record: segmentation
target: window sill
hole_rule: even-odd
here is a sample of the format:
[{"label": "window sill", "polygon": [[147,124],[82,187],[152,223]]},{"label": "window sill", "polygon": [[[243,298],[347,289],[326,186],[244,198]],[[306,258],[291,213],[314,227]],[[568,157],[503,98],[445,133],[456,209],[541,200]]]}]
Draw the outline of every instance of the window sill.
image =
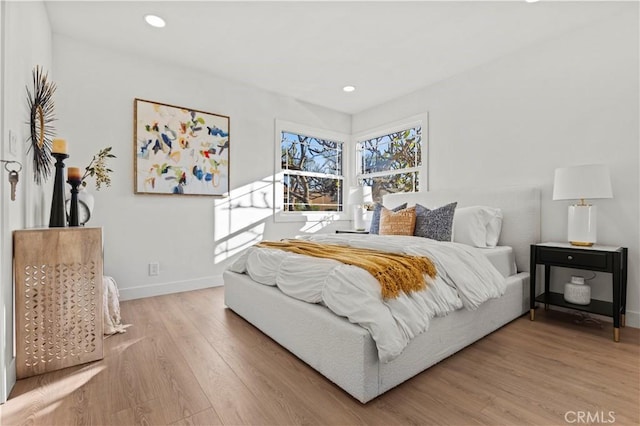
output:
[{"label": "window sill", "polygon": [[274,220],[276,223],[281,222],[324,222],[345,221],[349,221],[351,220],[346,213],[340,212],[283,212],[279,211],[274,213]]}]

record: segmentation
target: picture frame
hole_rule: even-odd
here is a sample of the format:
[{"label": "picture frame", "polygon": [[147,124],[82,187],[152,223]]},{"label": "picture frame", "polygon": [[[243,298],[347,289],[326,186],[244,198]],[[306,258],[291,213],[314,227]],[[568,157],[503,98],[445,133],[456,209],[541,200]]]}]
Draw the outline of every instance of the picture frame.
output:
[{"label": "picture frame", "polygon": [[189,108],[135,98],[134,103],[134,194],[224,196],[229,194],[230,124],[230,117]]}]

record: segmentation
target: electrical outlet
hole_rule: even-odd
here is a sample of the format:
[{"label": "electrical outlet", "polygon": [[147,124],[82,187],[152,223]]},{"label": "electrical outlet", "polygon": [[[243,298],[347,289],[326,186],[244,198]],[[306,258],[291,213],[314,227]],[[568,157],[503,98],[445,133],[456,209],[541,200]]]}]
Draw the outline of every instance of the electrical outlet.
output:
[{"label": "electrical outlet", "polygon": [[158,276],[159,274],[159,262],[150,262],[148,266],[148,275],[151,276]]}]

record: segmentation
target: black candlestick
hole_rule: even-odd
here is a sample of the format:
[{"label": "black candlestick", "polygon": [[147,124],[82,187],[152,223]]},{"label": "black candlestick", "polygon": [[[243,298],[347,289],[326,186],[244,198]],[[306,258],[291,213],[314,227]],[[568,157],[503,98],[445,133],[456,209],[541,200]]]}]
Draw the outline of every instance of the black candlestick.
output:
[{"label": "black candlestick", "polygon": [[82,180],[70,180],[66,181],[71,185],[71,196],[69,218],[69,227],[75,227],[79,226],[78,201],[78,189],[81,184]]},{"label": "black candlestick", "polygon": [[52,156],[57,160],[55,164],[56,169],[51,207],[50,220],[49,227],[66,227],[66,219],[64,177],[64,160],[70,156],[68,154],[60,153],[52,153]]}]

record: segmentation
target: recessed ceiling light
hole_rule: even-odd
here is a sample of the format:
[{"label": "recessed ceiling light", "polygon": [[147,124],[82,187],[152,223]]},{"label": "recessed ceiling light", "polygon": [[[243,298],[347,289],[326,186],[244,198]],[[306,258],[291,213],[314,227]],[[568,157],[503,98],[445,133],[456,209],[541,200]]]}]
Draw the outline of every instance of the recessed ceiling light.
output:
[{"label": "recessed ceiling light", "polygon": [[524,0],[528,3],[534,3],[540,1],[538,0]]},{"label": "recessed ceiling light", "polygon": [[149,14],[144,17],[145,21],[150,25],[154,27],[160,28],[165,27],[166,23],[165,24],[165,20],[160,17],[155,15]]},{"label": "recessed ceiling light", "polygon": [[356,90],[355,86],[349,85],[345,86],[343,88],[344,93],[345,92],[352,92]]}]

